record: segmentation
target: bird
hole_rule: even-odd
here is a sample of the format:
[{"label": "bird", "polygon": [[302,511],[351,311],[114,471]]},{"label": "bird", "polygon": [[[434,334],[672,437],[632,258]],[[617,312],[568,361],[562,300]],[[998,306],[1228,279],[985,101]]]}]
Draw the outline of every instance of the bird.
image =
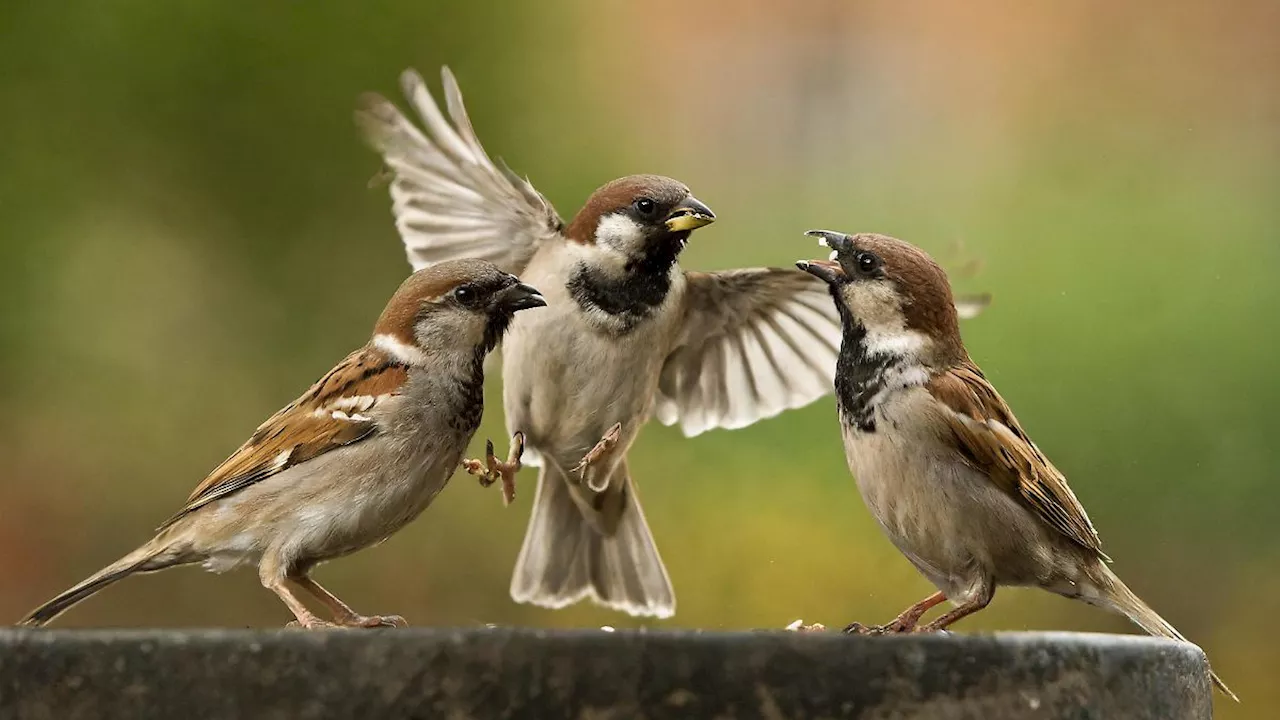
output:
[{"label": "bird", "polygon": [[[1111,569],[1094,526],[1064,477],[1030,438],[1006,403],[970,357],[962,340],[947,274],[923,250],[887,235],[810,230],[830,252],[829,259],[800,261],[796,265],[825,283],[841,317],[842,335],[834,385],[846,459],[866,506],[893,544],[939,591],[906,609],[887,625],[867,627],[855,622],[845,629],[851,633],[891,633],[942,630],[989,605],[998,586],[1034,586],[1123,615],[1151,635],[1185,641],[1182,635],[1125,585]],[[920,625],[924,613],[948,600],[955,606],[931,622]],[[1212,671],[1212,682],[1229,697],[1237,698]]]},{"label": "bird", "polygon": [[[416,518],[434,499],[462,463],[462,455],[480,422],[483,410],[483,364],[518,311],[545,306],[544,297],[534,288],[483,260],[459,259],[413,273],[398,288],[379,317],[369,342],[346,357],[298,398],[262,423],[251,437],[201,482],[178,512],[162,524],[150,541],[29,613],[18,625],[43,626],[77,603],[127,576],[198,563],[214,573],[256,564],[262,585],[280,598],[303,628],[405,626],[402,616],[365,616],[357,613],[310,577],[315,565],[378,544]],[[303,590],[331,612],[332,621],[322,620],[303,603],[297,591]]]}]

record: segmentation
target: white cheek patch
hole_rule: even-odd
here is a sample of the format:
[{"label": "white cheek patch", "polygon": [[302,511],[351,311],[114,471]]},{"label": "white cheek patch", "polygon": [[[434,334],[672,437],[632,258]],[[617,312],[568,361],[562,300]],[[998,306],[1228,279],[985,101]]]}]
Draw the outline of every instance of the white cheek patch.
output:
[{"label": "white cheek patch", "polygon": [[373,341],[374,346],[396,360],[407,365],[421,366],[427,364],[427,357],[419,348],[405,343],[390,334],[377,334]]},{"label": "white cheek patch", "polygon": [[882,281],[857,283],[846,286],[845,297],[846,304],[867,331],[862,344],[868,355],[902,358],[917,358],[926,352],[931,341],[925,334],[907,328],[900,301],[891,286]]},{"label": "white cheek patch", "polygon": [[642,243],[644,236],[641,226],[632,219],[623,214],[617,213],[612,213],[601,216],[595,234],[597,242],[622,252],[627,252],[635,249]]}]

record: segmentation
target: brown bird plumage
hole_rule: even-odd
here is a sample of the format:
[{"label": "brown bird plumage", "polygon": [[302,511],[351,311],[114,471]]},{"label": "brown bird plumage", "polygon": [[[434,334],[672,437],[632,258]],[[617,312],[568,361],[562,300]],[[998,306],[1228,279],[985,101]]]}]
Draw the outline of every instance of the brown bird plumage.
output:
[{"label": "brown bird plumage", "polygon": [[[904,610],[891,624],[872,628],[853,623],[850,632],[894,632],[939,630],[987,606],[999,585],[1038,587],[1124,615],[1150,634],[1185,641],[1184,637],[1124,585],[1111,570],[1094,527],[1063,476],[1029,438],[1003,399],[968,356],[962,341],[946,275],[922,250],[888,236],[813,231],[832,252],[831,260],[799,261],[798,266],[826,282],[842,319],[843,335],[835,382],[847,461],[869,510],[898,549],[941,591]],[[924,613],[947,599],[957,606],[927,625],[917,626]],[[1211,672],[1212,682],[1230,697],[1236,696]]]},{"label": "brown bird plumage", "polygon": [[[197,486],[182,509],[160,527],[154,538],[133,552],[31,612],[20,624],[42,626],[79,601],[128,575],[199,562],[217,573],[242,565],[257,564],[262,583],[284,601],[303,627],[402,625],[399,616],[360,616],[310,578],[309,572],[318,563],[353,552],[387,538],[423,511],[457,468],[482,414],[483,358],[495,345],[516,311],[545,304],[536,291],[485,261],[459,260],[415,273],[400,286],[378,321],[370,342],[344,359],[299,398],[272,416],[234,453]],[[333,623],[318,619],[296,596],[301,587],[332,611]]]}]

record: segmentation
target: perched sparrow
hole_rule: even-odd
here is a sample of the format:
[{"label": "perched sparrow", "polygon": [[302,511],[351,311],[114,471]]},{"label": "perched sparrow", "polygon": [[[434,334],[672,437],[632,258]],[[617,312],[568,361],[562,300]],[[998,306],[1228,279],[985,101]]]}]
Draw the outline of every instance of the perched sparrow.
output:
[{"label": "perched sparrow", "polygon": [[[1184,641],[1184,637],[1133,593],[1110,570],[1097,533],[1065,479],[1028,437],[1007,405],[969,357],[961,339],[947,275],[926,253],[904,242],[881,235],[811,231],[832,251],[830,260],[801,261],[796,265],[827,283],[844,326],[835,385],[847,462],[867,506],[894,544],[940,591],[905,610],[889,625],[873,628],[851,625],[849,631],[895,632],[940,630],[988,605],[998,585],[1035,586],[1124,615],[1150,634]],[[924,612],[948,599],[957,606],[926,625],[917,627]],[[1212,680],[1225,694],[1235,697],[1214,673]]]},{"label": "perched sparrow", "polygon": [[[42,626],[79,601],[129,575],[200,562],[214,573],[256,563],[262,584],[277,595],[305,628],[403,626],[402,617],[359,615],[309,577],[310,570],[320,563],[383,541],[419,515],[448,483],[482,417],[484,359],[501,338],[516,311],[546,305],[539,292],[484,260],[458,260],[416,272],[402,284],[383,311],[369,343],[344,359],[297,400],[275,414],[197,487],[179,513],[163,524],[151,541],[31,612],[20,624]],[[333,624],[319,619],[299,600],[297,589],[305,590],[333,613]]]}]

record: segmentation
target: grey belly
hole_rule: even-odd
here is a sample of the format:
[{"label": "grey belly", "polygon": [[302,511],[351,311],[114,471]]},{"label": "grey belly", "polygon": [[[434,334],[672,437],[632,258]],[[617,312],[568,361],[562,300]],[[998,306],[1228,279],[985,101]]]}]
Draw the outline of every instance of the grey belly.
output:
[{"label": "grey belly", "polygon": [[659,358],[655,342],[632,338],[621,340],[622,348],[612,344],[619,341],[583,328],[574,328],[581,320],[566,317],[544,320],[513,333],[504,346],[504,403],[508,432],[524,431],[535,463],[540,455],[552,455],[562,463],[574,464],[616,423],[623,424],[624,446],[633,437],[649,413],[656,387]]},{"label": "grey belly", "polygon": [[1052,531],[985,476],[961,464],[916,457],[900,457],[896,462],[867,464],[857,481],[869,508],[896,547],[938,588],[954,601],[971,595],[994,583],[1014,585],[1036,584],[1052,572]]}]

